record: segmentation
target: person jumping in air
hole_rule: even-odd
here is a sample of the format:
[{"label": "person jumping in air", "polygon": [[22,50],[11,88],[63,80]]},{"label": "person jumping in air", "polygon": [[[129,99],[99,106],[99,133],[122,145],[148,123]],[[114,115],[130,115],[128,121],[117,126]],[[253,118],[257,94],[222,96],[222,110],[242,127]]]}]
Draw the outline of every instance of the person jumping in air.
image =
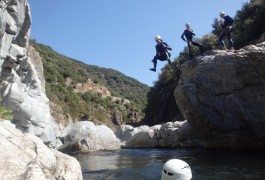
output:
[{"label": "person jumping in air", "polygon": [[155,40],[157,44],[156,43],[155,49],[156,47],[156,54],[153,59],[152,61],[154,65],[154,68],[150,68],[150,70],[156,72],[157,60],[163,61],[167,60],[169,64],[171,64],[170,55],[171,57],[171,52],[172,48],[169,47],[167,43],[163,42],[163,41],[160,35],[156,35],[158,36],[155,36]]},{"label": "person jumping in air", "polygon": [[[186,30],[184,30],[183,35],[182,33],[181,37],[186,43],[187,41],[188,47],[190,58],[191,60],[193,57],[192,51],[191,47],[192,45],[197,46],[200,48],[201,54],[203,56],[204,56],[203,47],[203,45],[197,42],[193,41],[193,36],[195,36],[195,34],[191,28],[190,25],[190,23],[186,23]],[[184,37],[185,35],[185,39]]]},{"label": "person jumping in air", "polygon": [[224,39],[227,35],[227,37],[229,44],[229,49],[232,51],[234,51],[233,46],[233,42],[231,36],[231,32],[230,34],[234,20],[229,16],[225,14],[226,13],[222,11],[219,15],[223,20],[219,20],[220,25],[222,28],[223,29],[220,35],[218,40],[220,44],[222,47],[222,49],[227,50],[226,46],[225,46],[223,38]]}]

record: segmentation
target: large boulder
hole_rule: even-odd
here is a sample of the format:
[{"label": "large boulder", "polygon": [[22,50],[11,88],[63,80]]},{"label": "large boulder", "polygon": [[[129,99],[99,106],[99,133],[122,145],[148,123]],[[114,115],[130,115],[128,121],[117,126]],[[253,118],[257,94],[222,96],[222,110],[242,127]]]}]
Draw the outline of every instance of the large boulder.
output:
[{"label": "large boulder", "polygon": [[127,148],[159,148],[186,147],[197,146],[201,145],[201,141],[198,139],[196,134],[187,121],[180,122],[176,121],[177,122],[170,122],[160,125],[156,125],[151,127],[147,126],[142,126],[134,128],[128,125],[122,125],[118,128],[116,132],[116,136],[122,141],[122,147]]},{"label": "large boulder", "polygon": [[82,174],[80,165],[78,161],[74,158],[54,150],[49,149],[42,141],[42,140],[35,136],[30,134],[24,133],[14,127],[14,125],[7,121],[2,121],[4,122],[0,122],[0,175],[1,179],[7,179],[18,180],[25,179],[30,180],[39,179],[43,180],[48,179],[53,179],[78,180],[82,180]]},{"label": "large boulder", "polygon": [[193,128],[197,130],[200,137],[204,138],[206,147],[229,148],[265,148],[265,68],[265,42],[260,44],[248,46],[235,52],[215,51],[209,52],[207,56],[197,58],[182,65],[182,76],[175,90],[175,97],[177,104],[185,119],[187,119]]},{"label": "large boulder", "polygon": [[121,141],[122,142],[126,141],[131,137],[136,134],[136,128],[133,127],[129,125],[120,125],[117,129],[115,133],[115,134]]},{"label": "large boulder", "polygon": [[[127,147],[140,148],[146,147],[144,148],[151,147],[157,147],[158,145],[158,143],[155,136],[155,130],[151,128],[148,126],[139,126],[141,127],[134,128],[133,132],[126,131],[128,132],[126,133],[124,132],[125,136],[123,137],[120,138],[124,140],[127,141],[124,143],[123,141],[123,147]],[[126,136],[130,138],[126,140],[125,138]],[[122,127],[121,129],[123,129]],[[131,138],[130,136],[131,134]]]},{"label": "large boulder", "polygon": [[44,77],[42,73],[42,66],[41,61],[38,55],[29,45],[29,40],[31,21],[30,9],[27,0],[7,0],[5,1],[0,1],[0,9],[1,7],[0,16],[0,98],[1,100],[0,105],[12,110],[15,124],[17,128],[24,132],[33,134],[41,138],[46,144],[50,144],[51,146],[56,147],[56,140],[55,127],[50,112],[49,101],[45,94]]},{"label": "large boulder", "polygon": [[96,126],[93,122],[87,121],[83,121],[70,125],[64,129],[62,133],[61,138],[63,145],[58,148],[58,150],[59,150],[66,153],[87,153],[92,151],[107,150],[119,150],[120,148],[120,140],[116,137],[114,133],[111,129],[104,125]]}]

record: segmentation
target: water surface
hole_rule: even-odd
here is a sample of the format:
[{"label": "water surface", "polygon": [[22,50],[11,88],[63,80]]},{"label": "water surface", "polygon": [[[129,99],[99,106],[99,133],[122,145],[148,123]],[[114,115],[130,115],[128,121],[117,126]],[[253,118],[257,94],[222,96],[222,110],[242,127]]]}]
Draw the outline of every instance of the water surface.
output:
[{"label": "water surface", "polygon": [[89,154],[76,156],[80,163],[82,168],[83,176],[85,180],[129,180],[138,180],[145,179],[156,180],[160,179],[163,166],[166,161],[170,159],[180,159],[186,161],[191,167],[193,176],[192,180],[210,180],[221,179],[219,180],[227,179],[231,180],[252,179],[263,180],[265,176],[265,157],[264,153],[258,152],[229,152],[212,150],[196,149],[125,149],[115,152],[94,152]]}]

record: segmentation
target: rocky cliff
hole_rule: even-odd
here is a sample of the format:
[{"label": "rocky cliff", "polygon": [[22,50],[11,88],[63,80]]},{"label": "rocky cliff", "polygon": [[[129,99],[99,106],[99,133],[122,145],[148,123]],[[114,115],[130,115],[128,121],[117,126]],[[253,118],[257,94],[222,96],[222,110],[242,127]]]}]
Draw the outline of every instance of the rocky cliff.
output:
[{"label": "rocky cliff", "polygon": [[45,86],[42,63],[40,56],[28,43],[30,31],[31,20],[29,6],[27,0],[0,0],[0,6],[1,10],[0,15],[0,105],[12,110],[15,125],[7,121],[0,120],[0,175],[1,179],[73,179],[82,180],[82,174],[80,165],[76,159],[52,149],[49,149],[46,145],[55,147],[59,145],[56,141],[55,128],[50,112],[49,101],[45,94]]},{"label": "rocky cliff", "polygon": [[251,45],[234,52],[217,51],[217,50],[209,52],[205,57],[198,57],[193,60],[186,63],[182,66],[182,75],[174,94],[177,104],[183,115],[189,122],[193,128],[199,131],[200,137],[204,139],[206,147],[230,148],[249,149],[256,149],[265,148],[265,71],[265,42],[257,45]]},{"label": "rocky cliff", "polygon": [[48,102],[49,101],[44,93],[44,86],[42,85],[43,79],[40,79],[39,70],[37,71],[35,66],[39,63],[33,59],[36,55],[29,47],[28,43],[30,31],[31,19],[29,6],[27,0],[0,0],[0,6],[1,10],[0,15],[0,90],[1,106],[4,106],[12,110],[15,124],[17,128],[24,132],[30,133],[39,137],[47,144],[51,143],[52,146],[56,146],[56,136]]},{"label": "rocky cliff", "polygon": [[78,161],[74,158],[59,152],[55,150],[52,150],[45,146],[41,140],[35,136],[27,133],[23,133],[14,127],[15,126],[8,121],[3,121],[2,123],[0,119],[0,175],[1,179],[7,179],[18,180],[25,179],[29,180],[40,179],[44,180],[49,179],[82,180],[82,174],[80,165]]}]

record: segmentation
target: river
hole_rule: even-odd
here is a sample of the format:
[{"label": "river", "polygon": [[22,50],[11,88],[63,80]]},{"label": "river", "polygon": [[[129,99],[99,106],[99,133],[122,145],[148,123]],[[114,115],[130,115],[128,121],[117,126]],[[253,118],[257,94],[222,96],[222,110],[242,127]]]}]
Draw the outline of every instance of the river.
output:
[{"label": "river", "polygon": [[229,180],[254,179],[260,180],[265,179],[265,154],[261,152],[234,152],[214,150],[208,150],[195,148],[193,149],[125,149],[115,152],[96,152],[75,156],[81,164],[84,180],[160,180],[162,169],[165,162],[170,159],[179,159],[183,160],[189,164],[192,170],[193,180],[220,180],[227,179]]}]

